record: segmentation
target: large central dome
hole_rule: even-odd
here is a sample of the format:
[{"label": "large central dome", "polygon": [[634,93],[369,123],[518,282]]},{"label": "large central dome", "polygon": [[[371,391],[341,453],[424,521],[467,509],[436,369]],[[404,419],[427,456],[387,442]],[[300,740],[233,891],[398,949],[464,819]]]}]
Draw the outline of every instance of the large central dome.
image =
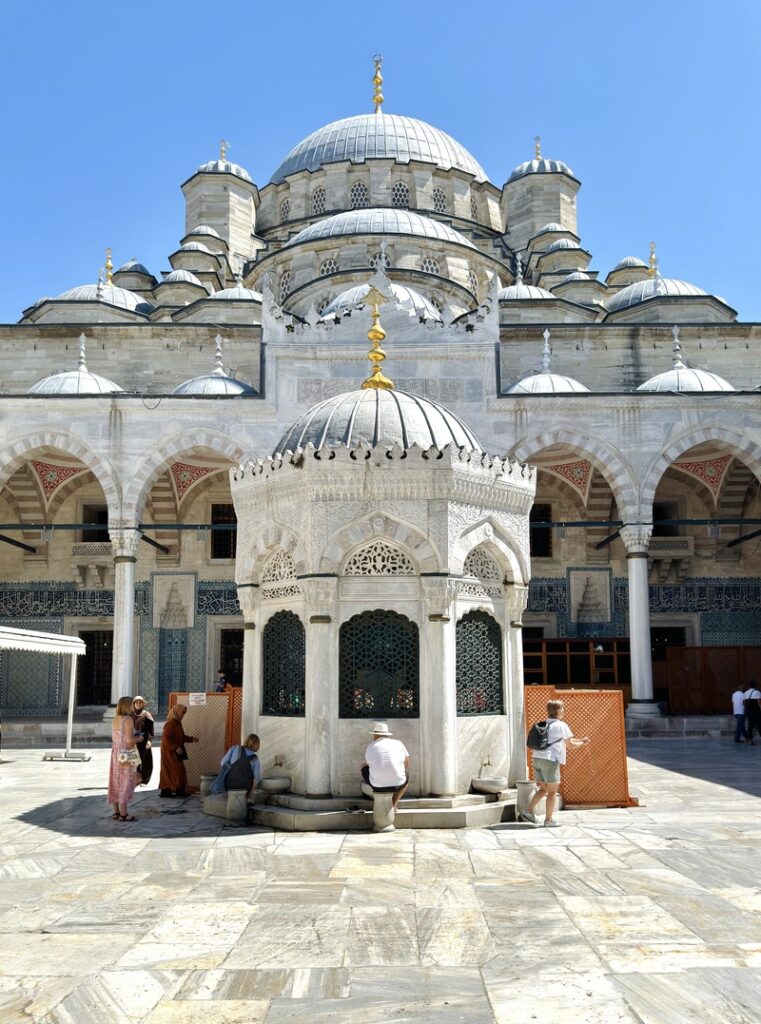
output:
[{"label": "large central dome", "polygon": [[362,163],[370,159],[391,159],[398,163],[408,163],[413,160],[434,164],[443,169],[457,169],[473,175],[478,182],[488,180],[484,170],[469,152],[448,134],[422,121],[404,116],[378,112],[359,115],[335,121],[315,131],[293,148],[271,177],[272,183],[281,183],[286,176],[305,170],[315,171],[324,165],[344,161]]}]

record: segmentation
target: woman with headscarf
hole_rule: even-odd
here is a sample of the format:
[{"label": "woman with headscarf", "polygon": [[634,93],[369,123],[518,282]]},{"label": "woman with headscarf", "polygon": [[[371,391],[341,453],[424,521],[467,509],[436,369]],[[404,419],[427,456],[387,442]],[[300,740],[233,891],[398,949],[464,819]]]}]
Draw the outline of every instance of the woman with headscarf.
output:
[{"label": "woman with headscarf", "polygon": [[139,761],[135,755],[132,760],[121,760],[122,756],[136,750],[134,723],[130,713],[132,704],[132,697],[126,696],[120,698],[117,704],[115,716],[112,723],[112,747],[107,798],[112,807],[114,821],[131,822],[138,819],[128,813],[128,806],[133,797],[135,788],[139,778]]},{"label": "woman with headscarf", "polygon": [[162,733],[161,742],[161,761],[159,787],[161,797],[184,797],[187,783],[187,775],[184,762],[187,758],[185,744],[197,742],[198,738],[186,735],[182,723],[188,706],[177,703],[170,708]]},{"label": "woman with headscarf", "polygon": [[215,794],[221,794],[228,790],[246,790],[248,794],[254,786],[258,784],[261,778],[261,767],[258,755],[260,740],[258,735],[251,733],[247,738],[244,744],[231,746],[223,757],[220,763],[220,771],[210,787],[209,792]]},{"label": "woman with headscarf", "polygon": [[140,695],[133,697],[131,713],[133,719],[138,751],[140,755],[141,763],[140,773],[141,779],[138,784],[148,785],[152,776],[153,766],[152,744],[155,726],[152,714],[147,710],[145,699]]}]

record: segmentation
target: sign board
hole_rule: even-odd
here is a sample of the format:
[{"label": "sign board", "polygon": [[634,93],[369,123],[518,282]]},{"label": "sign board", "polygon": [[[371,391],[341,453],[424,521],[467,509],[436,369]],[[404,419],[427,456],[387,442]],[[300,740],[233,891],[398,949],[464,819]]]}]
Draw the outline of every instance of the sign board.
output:
[{"label": "sign board", "polygon": [[204,706],[207,704],[206,693],[188,693],[188,707],[199,706]]}]

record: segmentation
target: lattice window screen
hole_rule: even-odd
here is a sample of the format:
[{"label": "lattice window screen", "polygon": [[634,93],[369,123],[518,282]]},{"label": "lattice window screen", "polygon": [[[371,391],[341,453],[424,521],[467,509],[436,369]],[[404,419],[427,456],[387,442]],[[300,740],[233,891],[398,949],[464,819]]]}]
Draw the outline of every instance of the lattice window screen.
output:
[{"label": "lattice window screen", "polygon": [[456,698],[458,715],[504,714],[502,670],[502,636],[500,626],[493,617],[482,611],[468,612],[456,625]]},{"label": "lattice window screen", "polygon": [[339,636],[339,717],[344,718],[419,718],[419,639],[417,626],[404,616],[392,611],[374,610],[357,615],[341,625]]},{"label": "lattice window screen", "polygon": [[416,574],[416,568],[411,560],[405,553],[382,540],[378,540],[371,543],[353,554],[346,563],[344,570],[344,575],[351,576],[376,576],[381,575],[408,576]]},{"label": "lattice window screen", "polygon": [[270,618],[264,628],[262,638],[262,714],[290,717],[303,717],[305,713],[305,629],[298,616],[288,611],[280,611]]}]

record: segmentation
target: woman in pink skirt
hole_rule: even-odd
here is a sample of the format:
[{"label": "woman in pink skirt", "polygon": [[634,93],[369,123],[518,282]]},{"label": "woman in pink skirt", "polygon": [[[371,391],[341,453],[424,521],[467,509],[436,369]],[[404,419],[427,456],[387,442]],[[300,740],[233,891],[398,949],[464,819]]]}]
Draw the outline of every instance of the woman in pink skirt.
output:
[{"label": "woman in pink skirt", "polygon": [[132,800],[136,785],[140,778],[139,772],[140,762],[135,766],[129,763],[120,763],[119,758],[120,751],[136,748],[137,735],[134,730],[134,721],[130,714],[132,702],[131,697],[126,696],[119,699],[112,725],[112,747],[109,776],[108,799],[113,809],[113,819],[124,822],[137,820],[134,816],[128,815],[128,804]]}]

